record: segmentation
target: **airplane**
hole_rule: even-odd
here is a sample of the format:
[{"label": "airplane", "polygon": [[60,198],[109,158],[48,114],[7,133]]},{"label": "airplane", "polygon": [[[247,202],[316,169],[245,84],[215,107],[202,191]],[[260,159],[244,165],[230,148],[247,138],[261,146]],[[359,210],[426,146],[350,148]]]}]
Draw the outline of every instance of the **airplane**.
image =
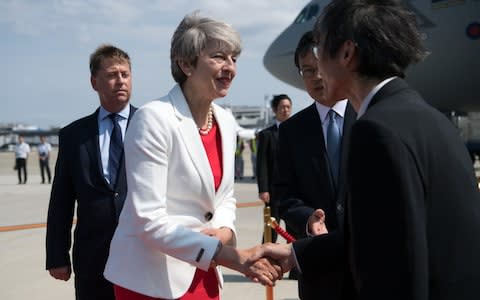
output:
[{"label": "airplane", "polygon": [[[409,84],[420,92],[428,102],[442,112],[461,112],[480,111],[479,87],[480,83],[480,0],[405,0],[405,4],[416,14],[419,26],[430,54],[424,61],[409,68],[406,73],[406,79]],[[294,64],[294,54],[297,43],[304,32],[312,29],[315,21],[329,1],[325,0],[313,0],[306,5],[292,23],[271,43],[264,56],[264,65],[271,74],[282,81],[300,89],[305,89],[302,81]]]},{"label": "airplane", "polygon": [[[459,129],[473,162],[480,156],[480,98],[478,94],[480,79],[480,0],[404,0],[407,7],[416,14],[419,27],[424,39],[424,43],[430,54],[421,62],[408,68],[406,72],[406,81],[421,94],[426,101],[449,117]],[[263,62],[266,69],[276,78],[297,88],[305,90],[303,83],[294,63],[294,54],[297,43],[304,32],[312,29],[317,17],[321,14],[323,9],[330,1],[326,0],[311,0],[301,11],[292,23],[271,43],[264,56]]]}]

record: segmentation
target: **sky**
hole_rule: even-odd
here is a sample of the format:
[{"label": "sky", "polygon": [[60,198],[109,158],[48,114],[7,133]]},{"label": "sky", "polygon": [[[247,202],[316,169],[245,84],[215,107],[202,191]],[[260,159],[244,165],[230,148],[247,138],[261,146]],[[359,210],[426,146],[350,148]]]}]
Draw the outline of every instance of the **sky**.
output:
[{"label": "sky", "polygon": [[128,52],[132,62],[133,89],[131,103],[138,106],[165,95],[174,85],[170,70],[170,40],[175,29],[184,16],[198,9],[202,15],[225,21],[239,31],[243,42],[243,51],[237,62],[237,74],[227,97],[216,100],[218,104],[235,105],[264,105],[275,94],[286,93],[292,98],[294,113],[313,102],[305,92],[280,81],[268,72],[263,65],[263,57],[269,45],[295,18],[309,0],[231,0],[227,1],[207,0],[1,0],[0,5],[0,35],[2,43],[0,50],[0,86],[2,93],[0,111],[0,123],[18,123],[37,126],[45,129],[56,126],[64,126],[76,119],[92,113],[99,105],[98,95],[90,86],[89,56],[100,44],[110,43]]}]

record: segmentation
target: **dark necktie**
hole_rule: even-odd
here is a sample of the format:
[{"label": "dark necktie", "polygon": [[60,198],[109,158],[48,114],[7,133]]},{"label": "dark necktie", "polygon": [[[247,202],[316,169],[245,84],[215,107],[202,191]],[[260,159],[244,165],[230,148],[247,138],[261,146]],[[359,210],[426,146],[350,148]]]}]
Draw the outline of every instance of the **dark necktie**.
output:
[{"label": "dark necktie", "polygon": [[340,132],[339,127],[337,123],[336,116],[336,112],[333,110],[329,110],[328,114],[329,118],[329,123],[327,129],[327,152],[329,160],[330,166],[335,184],[337,184],[338,176],[339,172],[340,148]]},{"label": "dark necktie", "polygon": [[115,187],[123,150],[122,134],[121,129],[118,123],[119,116],[113,113],[108,116],[112,121],[113,125],[112,133],[110,137],[109,154],[108,168],[110,183],[112,187]]}]

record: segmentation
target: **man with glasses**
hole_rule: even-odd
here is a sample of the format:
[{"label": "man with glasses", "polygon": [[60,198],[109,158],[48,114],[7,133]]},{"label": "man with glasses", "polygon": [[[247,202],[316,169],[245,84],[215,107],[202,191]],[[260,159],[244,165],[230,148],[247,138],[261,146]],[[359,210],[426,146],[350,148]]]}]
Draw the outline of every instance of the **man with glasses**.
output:
[{"label": "man with glasses", "polygon": [[[299,112],[281,124],[279,131],[279,176],[275,186],[280,200],[280,217],[284,219],[289,230],[297,239],[305,238],[308,233],[315,234],[315,229],[308,226],[310,216],[316,211],[326,217],[325,222],[329,231],[337,230],[343,223],[344,189],[344,173],[342,169],[345,158],[347,143],[345,143],[351,127],[356,118],[356,114],[346,99],[326,97],[322,78],[317,69],[317,61],[313,54],[314,41],[312,31],[304,33],[298,44],[295,54],[295,64],[298,69],[308,93],[316,102]],[[318,289],[322,290],[322,299],[339,299],[341,294],[341,281],[343,274],[343,265],[330,271],[319,270],[317,278],[310,278],[299,276],[299,295],[302,300],[309,299],[318,299]],[[314,215],[310,221],[316,220]]]},{"label": "man with glasses", "polygon": [[[431,106],[403,79],[409,66],[422,60],[427,55],[414,13],[405,9],[404,1],[384,0],[380,1],[364,0],[347,1],[332,0],[314,26],[314,37],[317,44],[318,65],[328,97],[347,96],[360,117],[351,128],[348,162],[346,170],[348,194],[346,205],[345,238],[337,236],[338,247],[334,246],[335,234],[330,233],[294,242],[293,247],[269,244],[263,246],[263,254],[282,261],[283,270],[287,270],[297,263],[305,277],[317,278],[318,270],[327,269],[343,255],[346,260],[354,294],[344,299],[435,300],[460,300],[479,299],[480,291],[480,196],[471,159],[457,129],[444,115]],[[319,256],[319,252],[326,252],[325,246],[330,247],[332,256]],[[322,291],[318,289],[318,299],[322,299]]]}]

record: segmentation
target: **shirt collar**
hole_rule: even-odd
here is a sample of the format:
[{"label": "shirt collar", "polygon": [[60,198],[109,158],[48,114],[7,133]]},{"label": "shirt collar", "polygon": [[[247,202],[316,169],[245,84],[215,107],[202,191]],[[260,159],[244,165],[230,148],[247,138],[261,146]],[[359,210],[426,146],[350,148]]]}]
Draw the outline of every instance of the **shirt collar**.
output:
[{"label": "shirt collar", "polygon": [[[112,113],[108,111],[102,106],[100,106],[98,117],[99,120],[103,120],[109,116]],[[130,105],[126,105],[126,106],[124,109],[117,113],[117,115],[121,116],[123,120],[124,119],[128,119],[130,112]]]},{"label": "shirt collar", "polygon": [[366,111],[371,101],[377,92],[385,85],[392,80],[396,78],[396,76],[392,77],[390,77],[384,80],[375,86],[370,92],[364,99],[361,105],[357,114],[357,119],[359,119]]},{"label": "shirt collar", "polygon": [[326,121],[327,115],[330,109],[334,110],[337,114],[343,118],[344,118],[346,107],[348,102],[347,98],[343,100],[337,101],[334,106],[330,107],[322,104],[317,101],[315,103],[318,113],[319,113],[322,124]]}]

